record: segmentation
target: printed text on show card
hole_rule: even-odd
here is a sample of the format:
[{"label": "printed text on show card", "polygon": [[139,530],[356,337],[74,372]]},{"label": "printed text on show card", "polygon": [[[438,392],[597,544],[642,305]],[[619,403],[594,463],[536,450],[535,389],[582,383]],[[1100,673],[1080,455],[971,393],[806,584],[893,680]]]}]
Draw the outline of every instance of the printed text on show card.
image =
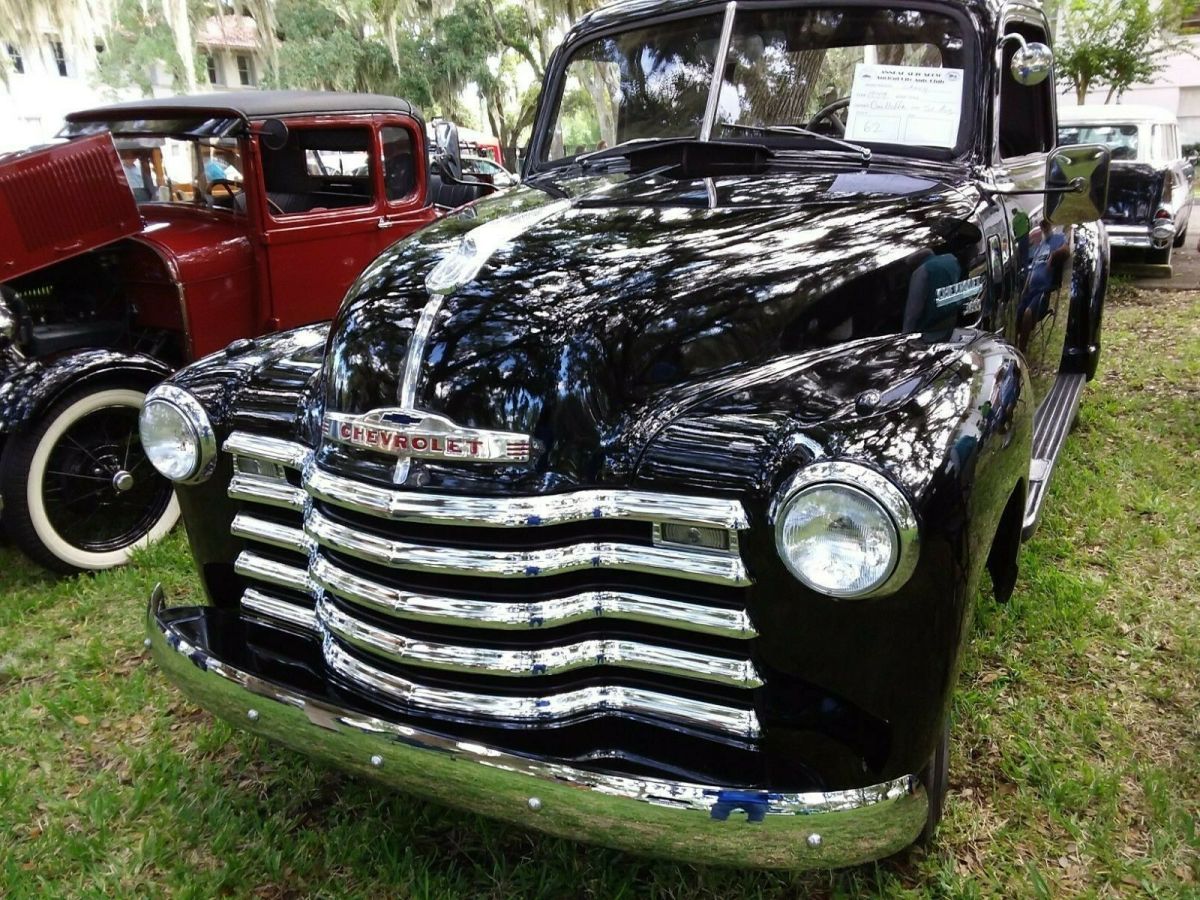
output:
[{"label": "printed text on show card", "polygon": [[951,148],[956,143],[962,106],[963,71],[959,69],[858,64],[855,70],[845,136],[847,140]]}]

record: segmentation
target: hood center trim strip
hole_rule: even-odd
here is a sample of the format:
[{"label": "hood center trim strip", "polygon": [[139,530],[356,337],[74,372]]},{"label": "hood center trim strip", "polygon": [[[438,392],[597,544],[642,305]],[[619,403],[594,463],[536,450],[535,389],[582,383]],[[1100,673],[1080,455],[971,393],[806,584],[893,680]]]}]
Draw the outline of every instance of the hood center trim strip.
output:
[{"label": "hood center trim strip", "polygon": [[[397,392],[397,399],[402,409],[414,409],[417,380],[420,375],[421,365],[430,336],[444,300],[444,295],[434,294],[426,303],[419,315],[418,320],[409,341],[400,383]],[[398,459],[393,472],[393,482],[398,485],[404,484],[407,480],[412,460],[410,456],[403,456]]]}]

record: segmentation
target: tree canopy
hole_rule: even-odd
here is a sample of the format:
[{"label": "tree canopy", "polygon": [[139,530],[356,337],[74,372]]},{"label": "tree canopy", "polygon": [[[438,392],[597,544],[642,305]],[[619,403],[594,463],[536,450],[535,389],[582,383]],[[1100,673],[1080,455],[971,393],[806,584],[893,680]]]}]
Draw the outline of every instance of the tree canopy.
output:
[{"label": "tree canopy", "polygon": [[[376,92],[409,98],[428,113],[492,131],[499,137],[511,164],[514,149],[524,140],[534,116],[538,87],[553,47],[570,23],[596,4],[594,0],[287,0],[0,0],[0,41],[40,46],[47,25],[77,52],[91,52],[98,39],[104,46],[96,71],[99,83],[113,89],[134,88],[148,96],[164,72],[173,89],[191,93],[204,78],[205,49],[196,42],[205,22],[213,18],[248,13],[255,20],[265,59],[262,83],[274,87]],[[0,79],[6,75],[7,54],[0,54]]]},{"label": "tree canopy", "polygon": [[1067,0],[1058,5],[1056,12],[1060,33],[1055,59],[1058,82],[1074,91],[1078,102],[1082,104],[1091,88],[1108,87],[1105,103],[1137,84],[1151,83],[1164,69],[1170,56],[1180,52],[1190,52],[1190,45],[1180,32],[1182,20],[1195,8],[1195,0]]}]

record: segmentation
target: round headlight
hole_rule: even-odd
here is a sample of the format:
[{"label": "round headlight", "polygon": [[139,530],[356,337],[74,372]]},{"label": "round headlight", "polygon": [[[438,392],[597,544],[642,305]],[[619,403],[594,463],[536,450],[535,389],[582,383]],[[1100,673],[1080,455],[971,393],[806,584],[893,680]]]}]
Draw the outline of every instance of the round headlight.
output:
[{"label": "round headlight", "polygon": [[784,486],[777,497],[772,513],[778,551],[788,571],[816,592],[839,598],[862,597],[890,592],[901,586],[912,573],[917,553],[917,526],[910,505],[900,490],[881,474],[858,464],[846,462],[824,462],[803,469]]},{"label": "round headlight", "polygon": [[144,402],[139,421],[139,430],[143,449],[151,463],[160,474],[173,481],[188,483],[201,481],[210,474],[215,456],[215,436],[203,407],[187,392],[173,385],[165,384],[152,389]]}]

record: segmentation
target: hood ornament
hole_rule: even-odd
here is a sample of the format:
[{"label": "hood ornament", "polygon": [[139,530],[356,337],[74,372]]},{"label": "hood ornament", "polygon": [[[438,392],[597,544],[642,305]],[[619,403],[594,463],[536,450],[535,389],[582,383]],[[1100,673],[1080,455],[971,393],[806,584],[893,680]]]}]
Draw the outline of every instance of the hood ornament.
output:
[{"label": "hood ornament", "polygon": [[519,433],[461,427],[445,416],[408,408],[382,408],[360,415],[331,412],[326,414],[323,421],[323,432],[326,439],[349,446],[407,459],[417,459],[508,464],[529,462],[532,439]]},{"label": "hood ornament", "polygon": [[499,250],[542,222],[559,214],[571,207],[571,200],[561,199],[496,218],[474,227],[462,237],[455,248],[441,258],[427,276],[424,286],[431,296],[450,294],[462,285],[472,281],[492,256]]}]

